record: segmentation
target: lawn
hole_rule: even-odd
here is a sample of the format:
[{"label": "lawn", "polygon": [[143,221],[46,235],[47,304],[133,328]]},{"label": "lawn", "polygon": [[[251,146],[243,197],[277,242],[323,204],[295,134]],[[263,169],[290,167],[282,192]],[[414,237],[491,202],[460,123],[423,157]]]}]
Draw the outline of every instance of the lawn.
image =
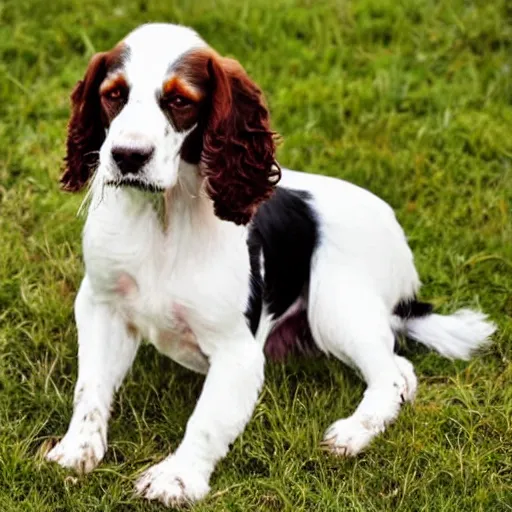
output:
[{"label": "lawn", "polygon": [[78,479],[40,457],[48,443],[65,432],[72,409],[72,391],[76,373],[76,333],[71,310],[82,273],[80,232],[84,220],[75,216],[82,198],[58,191],[71,89],[95,51],[108,49],[133,28],[144,21],[171,21],[191,25],[220,52],[238,58],[267,94],[275,129],[283,135],[278,158],[286,166],[342,177],[372,190],[392,205],[408,234],[424,284],[421,296],[446,313],[461,307],[483,308],[500,327],[493,345],[471,363],[451,362],[410,343],[402,349],[415,365],[421,386],[414,406],[406,406],[396,423],[356,459],[342,460],[327,456],[318,446],[324,430],[331,422],[352,412],[365,388],[354,373],[337,361],[323,359],[267,365],[267,381],[251,423],[213,475],[211,496],[193,510],[210,511],[503,511],[512,509],[512,4],[507,0],[251,0],[170,0],[166,1],[128,0],[117,6],[106,0],[4,0],[0,5],[0,511],[115,511],[162,510],[133,496],[132,487],[136,474],[177,446],[202,385],[203,380],[144,346],[114,405],[108,456],[94,473]]}]

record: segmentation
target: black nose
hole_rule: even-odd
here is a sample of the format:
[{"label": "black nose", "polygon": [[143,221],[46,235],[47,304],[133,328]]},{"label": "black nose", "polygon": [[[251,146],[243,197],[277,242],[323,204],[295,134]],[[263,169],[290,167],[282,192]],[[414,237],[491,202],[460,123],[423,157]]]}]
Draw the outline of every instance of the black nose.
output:
[{"label": "black nose", "polygon": [[147,163],[154,153],[154,148],[138,148],[114,147],[112,150],[112,157],[122,174],[135,173],[139,172],[146,162]]}]

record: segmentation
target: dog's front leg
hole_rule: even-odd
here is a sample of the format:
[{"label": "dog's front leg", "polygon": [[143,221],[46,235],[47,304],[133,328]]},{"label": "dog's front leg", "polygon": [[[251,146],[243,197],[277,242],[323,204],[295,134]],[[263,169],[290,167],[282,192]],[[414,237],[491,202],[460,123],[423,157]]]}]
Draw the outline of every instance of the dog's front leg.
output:
[{"label": "dog's front leg", "polygon": [[180,506],[196,501],[204,497],[209,492],[209,480],[217,461],[227,454],[229,447],[243,430],[252,415],[264,378],[264,356],[262,350],[247,331],[243,337],[229,342],[222,341],[210,356],[210,366],[201,395],[194,412],[188,422],[184,439],[176,451],[161,462],[151,467],[141,476],[136,485],[137,491],[146,498],[158,500],[169,506]]},{"label": "dog's front leg", "polygon": [[47,454],[46,458],[81,473],[89,472],[99,463],[105,454],[107,444],[107,425],[114,394],[121,384],[124,377],[132,365],[139,345],[139,336],[130,330],[126,323],[109,305],[96,302],[87,277],[83,281],[75,302],[75,315],[78,333],[78,379],[75,387],[73,415],[66,434],[60,442]]}]

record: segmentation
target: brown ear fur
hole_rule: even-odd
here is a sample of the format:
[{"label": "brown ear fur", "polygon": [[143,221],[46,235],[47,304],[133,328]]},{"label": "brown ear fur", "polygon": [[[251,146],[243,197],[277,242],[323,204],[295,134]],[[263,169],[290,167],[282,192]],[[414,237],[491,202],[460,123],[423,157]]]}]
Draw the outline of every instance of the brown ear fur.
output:
[{"label": "brown ear fur", "polygon": [[94,171],[98,161],[98,152],[105,138],[105,130],[102,120],[99,88],[106,75],[107,67],[107,53],[98,53],[91,60],[83,80],[77,83],[71,95],[72,111],[68,126],[66,167],[60,181],[64,190],[75,192],[82,189]]},{"label": "brown ear fur", "polygon": [[213,88],[210,113],[203,137],[202,162],[208,186],[208,192],[214,203],[215,213],[219,218],[241,224],[245,224],[250,221],[260,203],[270,197],[280,177],[280,169],[275,160],[275,133],[270,130],[268,110],[264,104],[261,91],[252,81],[237,61],[213,55],[208,61],[208,70]]}]

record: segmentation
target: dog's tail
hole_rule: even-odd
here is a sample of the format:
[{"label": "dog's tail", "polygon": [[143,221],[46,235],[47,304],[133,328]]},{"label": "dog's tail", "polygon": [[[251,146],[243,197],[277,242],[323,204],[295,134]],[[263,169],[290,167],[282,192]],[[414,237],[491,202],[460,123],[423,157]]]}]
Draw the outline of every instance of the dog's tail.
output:
[{"label": "dog's tail", "polygon": [[487,315],[477,311],[462,309],[450,315],[441,315],[433,313],[432,305],[414,300],[406,302],[402,302],[395,308],[393,318],[393,328],[407,337],[421,343],[448,358],[468,360],[476,350],[487,345],[491,342],[490,337],[496,330],[496,326],[491,322],[487,320]]}]

